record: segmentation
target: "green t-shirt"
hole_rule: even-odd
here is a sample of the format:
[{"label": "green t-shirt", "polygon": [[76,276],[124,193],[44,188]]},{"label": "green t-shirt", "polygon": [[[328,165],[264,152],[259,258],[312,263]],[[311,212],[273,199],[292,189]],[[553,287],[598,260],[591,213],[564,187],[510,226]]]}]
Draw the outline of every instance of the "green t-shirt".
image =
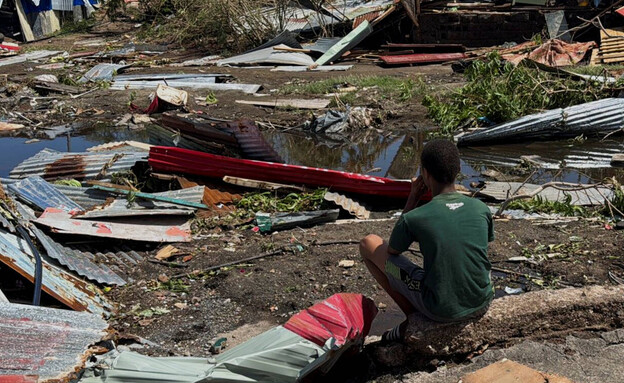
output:
[{"label": "green t-shirt", "polygon": [[424,277],[421,290],[425,306],[435,315],[443,318],[454,319],[469,315],[485,307],[493,297],[493,290],[490,279],[491,265],[487,257],[488,242],[494,240],[492,215],[487,206],[481,201],[454,192],[437,195],[428,203],[401,216],[396,224],[389,241],[389,247],[400,252],[406,251],[414,241],[419,242],[424,259]]}]

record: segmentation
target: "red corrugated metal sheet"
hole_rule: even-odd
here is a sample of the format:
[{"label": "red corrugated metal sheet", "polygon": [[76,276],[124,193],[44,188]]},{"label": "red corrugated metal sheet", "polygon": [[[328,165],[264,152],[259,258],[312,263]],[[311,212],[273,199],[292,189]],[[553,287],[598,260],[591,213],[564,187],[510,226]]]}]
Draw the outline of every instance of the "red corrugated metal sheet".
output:
[{"label": "red corrugated metal sheet", "polygon": [[403,55],[381,56],[380,58],[385,64],[392,65],[424,64],[438,63],[456,60],[460,60],[466,58],[465,53],[436,53],[434,54],[417,54]]},{"label": "red corrugated metal sheet", "polygon": [[215,178],[220,178],[227,176],[246,178],[263,181],[276,182],[298,185],[306,185],[329,188],[333,190],[372,195],[379,195],[397,198],[407,198],[410,192],[411,182],[404,180],[394,180],[386,178],[319,168],[231,158],[178,148],[170,147],[154,147],[150,149],[149,163],[154,170],[190,174]]},{"label": "red corrugated metal sheet", "polygon": [[384,11],[374,11],[359,16],[354,19],[352,29],[354,29],[358,27],[362,22],[366,20],[366,21],[371,22],[384,13]]},{"label": "red corrugated metal sheet", "polygon": [[351,294],[341,293],[332,296],[326,300],[296,314],[283,327],[322,347],[330,338],[334,338],[339,347],[351,341],[357,341],[363,339],[368,333],[373,320],[378,311],[373,301],[360,294]]}]

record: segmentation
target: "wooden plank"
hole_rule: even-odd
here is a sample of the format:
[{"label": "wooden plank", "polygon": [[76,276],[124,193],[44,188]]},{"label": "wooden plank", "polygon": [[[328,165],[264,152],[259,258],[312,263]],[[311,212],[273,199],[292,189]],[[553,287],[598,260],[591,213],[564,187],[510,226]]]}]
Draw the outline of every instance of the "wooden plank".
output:
[{"label": "wooden plank", "polygon": [[331,101],[328,99],[312,99],[308,100],[304,99],[276,99],[271,101],[241,100],[236,100],[236,103],[248,105],[271,107],[289,107],[301,109],[323,109],[329,106]]},{"label": "wooden plank", "polygon": [[622,58],[616,58],[604,59],[603,61],[606,63],[615,63],[624,62],[624,57],[620,57]]},{"label": "wooden plank", "polygon": [[58,233],[92,236],[97,237],[148,242],[189,242],[191,238],[190,230],[186,227],[163,225],[129,224],[79,220],[71,218],[70,214],[59,209],[47,208],[44,212],[35,222],[41,225],[49,227]]},{"label": "wooden plank", "polygon": [[592,52],[590,60],[590,65],[593,66],[599,65],[601,63],[601,59],[599,57],[599,52],[597,49],[593,49]]},{"label": "wooden plank", "polygon": [[26,16],[26,14],[23,7],[22,0],[16,0],[15,3],[19,21],[23,36],[25,42],[27,42],[35,40],[34,34]]},{"label": "wooden plank", "polygon": [[618,52],[603,54],[601,57],[604,59],[615,58],[620,57],[624,57],[624,50],[623,50],[619,52]]},{"label": "wooden plank", "polygon": [[310,190],[302,186],[289,185],[264,181],[260,181],[242,178],[227,176],[223,177],[223,181],[227,183],[232,184],[243,187],[265,190],[291,190],[303,192]]}]

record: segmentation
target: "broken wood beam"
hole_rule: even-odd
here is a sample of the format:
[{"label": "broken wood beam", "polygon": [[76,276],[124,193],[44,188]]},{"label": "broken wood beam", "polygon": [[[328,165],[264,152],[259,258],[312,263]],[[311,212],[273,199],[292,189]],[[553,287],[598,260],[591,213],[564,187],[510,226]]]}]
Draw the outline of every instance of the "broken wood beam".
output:
[{"label": "broken wood beam", "polygon": [[419,314],[410,315],[405,338],[411,353],[422,355],[440,356],[463,355],[473,352],[490,345],[501,344],[508,344],[527,339],[542,339],[565,335],[575,331],[617,328],[624,322],[624,286],[590,286],[582,288],[568,288],[556,290],[544,290],[494,299],[485,315],[476,320],[453,323],[432,322]]},{"label": "broken wood beam", "polygon": [[614,154],[612,157],[611,162],[611,166],[618,167],[624,167],[624,154]]},{"label": "broken wood beam", "polygon": [[243,187],[255,189],[268,190],[270,191],[283,190],[306,192],[311,190],[303,186],[290,185],[270,182],[265,181],[261,181],[236,177],[228,176],[224,176],[223,181],[227,183]]}]

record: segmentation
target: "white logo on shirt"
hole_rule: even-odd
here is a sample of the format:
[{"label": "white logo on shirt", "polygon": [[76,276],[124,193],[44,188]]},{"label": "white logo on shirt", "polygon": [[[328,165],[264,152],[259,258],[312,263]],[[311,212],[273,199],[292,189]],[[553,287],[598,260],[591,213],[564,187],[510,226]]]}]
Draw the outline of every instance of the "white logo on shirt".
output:
[{"label": "white logo on shirt", "polygon": [[465,205],[463,204],[465,203],[450,203],[445,205],[451,210],[455,210]]}]

